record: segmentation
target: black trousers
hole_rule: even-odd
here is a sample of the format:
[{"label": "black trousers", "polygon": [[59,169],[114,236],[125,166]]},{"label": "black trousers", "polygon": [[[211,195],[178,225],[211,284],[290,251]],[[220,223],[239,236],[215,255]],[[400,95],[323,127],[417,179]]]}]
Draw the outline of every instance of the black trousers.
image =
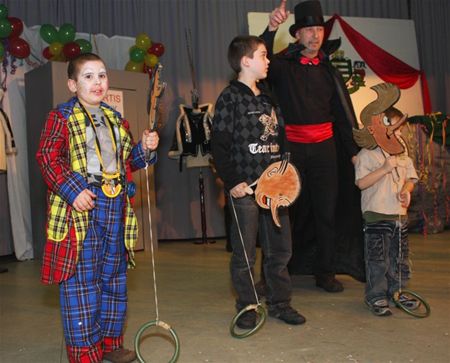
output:
[{"label": "black trousers", "polygon": [[[293,238],[293,256],[300,254],[299,250],[309,249],[311,255],[312,271],[317,276],[335,274],[336,207],[338,188],[338,177],[336,147],[333,137],[322,142],[306,144],[289,142],[289,149],[291,156],[291,161],[297,168],[301,177],[301,193],[296,203],[292,206],[290,212]],[[289,266],[294,270],[303,270],[297,266]],[[294,259],[290,263],[296,263]]]},{"label": "black trousers", "polygon": [[[272,306],[289,304],[291,297],[291,282],[287,267],[291,254],[292,248],[288,211],[284,209],[279,210],[281,229],[274,224],[270,210],[263,209],[258,206],[253,196],[246,196],[242,198],[234,198],[229,204],[232,213],[230,233],[230,239],[232,247],[232,254],[230,262],[230,269],[233,286],[237,292],[236,309],[240,310],[250,304],[257,303],[250,276],[253,272],[256,259],[256,241],[258,237],[264,255],[263,266],[267,287],[265,293],[267,306]],[[244,246],[246,251],[244,255]],[[248,265],[245,255],[248,259]]]}]

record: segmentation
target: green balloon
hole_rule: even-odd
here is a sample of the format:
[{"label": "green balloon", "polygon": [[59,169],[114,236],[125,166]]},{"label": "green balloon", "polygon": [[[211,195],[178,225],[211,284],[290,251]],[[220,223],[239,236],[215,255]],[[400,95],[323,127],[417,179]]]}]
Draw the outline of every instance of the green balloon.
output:
[{"label": "green balloon", "polygon": [[61,26],[58,32],[58,40],[63,44],[70,43],[68,42],[73,42],[75,38],[75,28],[72,24],[66,23]]},{"label": "green balloon", "polygon": [[131,47],[129,52],[130,58],[133,62],[140,63],[142,63],[144,60],[144,56],[145,58],[146,51],[141,48],[137,47],[138,46],[135,46]]},{"label": "green balloon", "polygon": [[53,25],[49,24],[43,24],[40,29],[40,35],[43,40],[49,44],[53,43],[58,40],[58,33],[56,29]]},{"label": "green balloon", "polygon": [[92,52],[92,44],[88,41],[84,39],[78,39],[74,41],[79,45],[81,54],[88,53]]},{"label": "green balloon", "polygon": [[6,19],[8,16],[8,8],[3,4],[1,4],[0,7],[0,19]]},{"label": "green balloon", "polygon": [[8,37],[11,33],[12,32],[12,28],[11,24],[8,19],[0,19],[0,38],[4,38]]}]

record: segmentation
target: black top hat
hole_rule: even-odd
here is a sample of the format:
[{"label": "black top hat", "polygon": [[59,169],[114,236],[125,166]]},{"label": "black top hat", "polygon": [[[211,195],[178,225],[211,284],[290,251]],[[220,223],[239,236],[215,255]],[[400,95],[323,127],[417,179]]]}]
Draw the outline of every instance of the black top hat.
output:
[{"label": "black top hat", "polygon": [[314,26],[324,26],[324,20],[321,5],[319,1],[315,0],[308,0],[299,3],[295,6],[294,10],[295,14],[295,23],[290,26],[289,30],[290,34],[294,37],[298,29],[305,27]]}]

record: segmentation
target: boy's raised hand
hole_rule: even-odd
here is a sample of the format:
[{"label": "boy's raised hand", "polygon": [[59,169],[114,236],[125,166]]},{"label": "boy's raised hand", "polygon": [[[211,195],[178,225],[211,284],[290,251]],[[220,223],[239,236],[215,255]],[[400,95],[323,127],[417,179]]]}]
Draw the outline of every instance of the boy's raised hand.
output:
[{"label": "boy's raised hand", "polygon": [[287,0],[281,0],[279,7],[275,8],[271,13],[269,16],[269,31],[273,31],[277,30],[279,26],[287,20],[290,14],[290,11],[286,11],[286,4]]},{"label": "boy's raised hand", "polygon": [[143,134],[142,135],[142,145],[144,150],[147,151],[147,150],[152,151],[156,149],[158,145],[159,141],[159,137],[158,133],[154,131],[144,130]]},{"label": "boy's raised hand", "polygon": [[397,165],[397,157],[395,156],[388,156],[385,160],[383,167],[387,173],[391,172]]}]

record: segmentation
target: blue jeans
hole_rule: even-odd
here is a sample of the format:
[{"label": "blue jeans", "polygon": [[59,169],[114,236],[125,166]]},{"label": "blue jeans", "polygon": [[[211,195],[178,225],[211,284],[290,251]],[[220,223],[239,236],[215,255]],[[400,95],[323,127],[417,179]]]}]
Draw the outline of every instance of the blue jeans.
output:
[{"label": "blue jeans", "polygon": [[255,293],[252,285],[234,212],[236,213],[249,263],[252,277],[256,258],[256,242],[258,237],[264,256],[263,266],[266,282],[266,303],[270,306],[289,304],[291,297],[291,281],[287,268],[292,252],[292,248],[288,209],[283,207],[278,210],[281,228],[277,227],[273,222],[270,210],[266,210],[259,207],[252,196],[230,200],[231,196],[228,195],[231,215],[230,240],[233,250],[230,263],[231,279],[237,294],[236,306],[238,310],[250,304],[256,303]]},{"label": "blue jeans", "polygon": [[[399,290],[400,283],[399,268],[401,268],[401,288],[405,287],[406,283],[409,279],[410,275],[410,268],[408,259],[409,255],[407,222],[405,221],[399,225],[399,221],[390,221],[386,220],[373,223],[369,223],[364,225],[365,255],[366,281],[365,294],[365,300],[372,304],[376,301],[382,299],[390,299],[395,292]],[[401,261],[399,254],[399,249],[400,231],[401,233]]]}]

